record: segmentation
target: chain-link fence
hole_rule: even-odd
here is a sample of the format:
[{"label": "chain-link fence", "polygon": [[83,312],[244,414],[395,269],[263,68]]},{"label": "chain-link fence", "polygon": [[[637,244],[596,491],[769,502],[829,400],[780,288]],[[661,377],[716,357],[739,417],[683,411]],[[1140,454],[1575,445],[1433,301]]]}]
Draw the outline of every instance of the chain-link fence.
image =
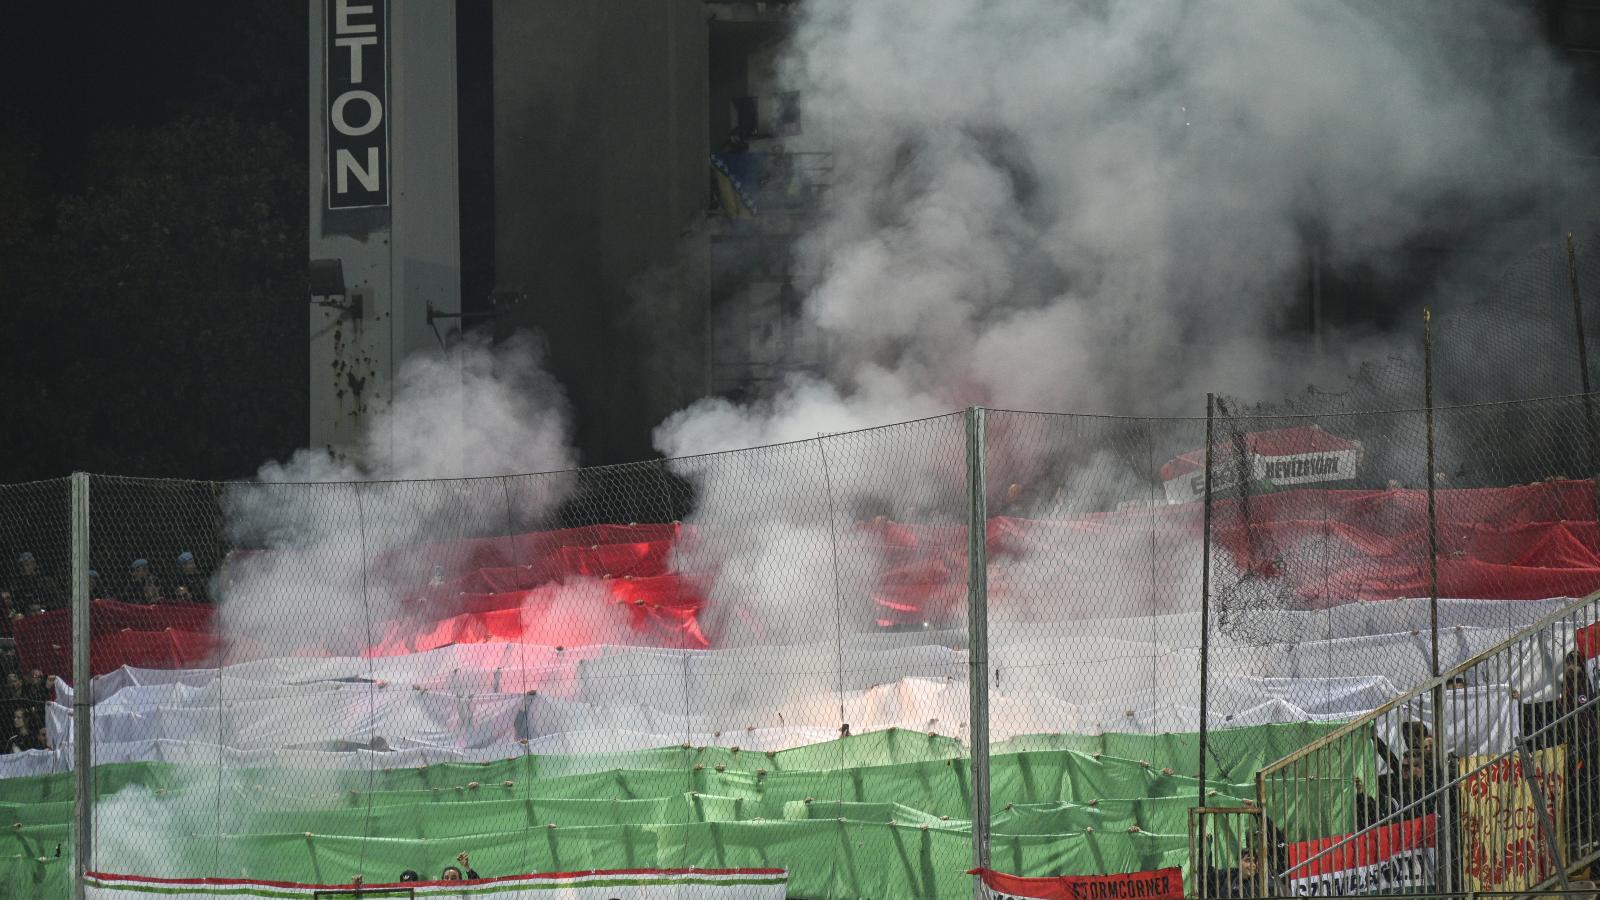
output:
[{"label": "chain-link fence", "polygon": [[[1293,675],[1308,717],[1354,722],[1270,767],[1256,794],[1265,812],[1260,890],[1274,895],[1355,891],[1398,893],[1532,888],[1564,869],[1547,852],[1548,826],[1497,790],[1469,796],[1487,781],[1477,768],[1521,764],[1512,754],[1539,717],[1526,706],[1561,670],[1561,653],[1530,653],[1528,642],[1572,644],[1545,625],[1554,614],[1569,635],[1587,612],[1573,601],[1600,590],[1587,396],[1388,413],[1270,418],[1219,415],[1212,455],[1211,683],[1236,683],[1240,676]],[[1463,835],[1514,806],[1520,832],[1470,844]],[[1588,804],[1581,797],[1568,804],[1574,823],[1589,819]]]},{"label": "chain-link fence", "polygon": [[[92,476],[0,488],[0,539],[11,646],[0,645],[16,732],[0,761],[0,807],[12,815],[13,854],[0,854],[0,893],[67,897],[75,860],[97,890],[127,878],[342,885],[565,872],[682,870],[786,874],[794,897],[965,897],[974,863],[1021,875],[1111,874],[1182,868],[1192,893],[1242,891],[1405,821],[1394,793],[1424,742],[1415,720],[1460,756],[1510,752],[1473,735],[1567,733],[1561,765],[1587,761],[1586,698],[1543,713],[1493,679],[1448,686],[1435,677],[1503,645],[1600,587],[1592,397],[1367,413],[1247,415],[1225,401],[1184,420],[979,410],[739,452],[537,475],[409,482],[188,482]],[[1434,819],[1431,878],[1395,889],[1462,888],[1464,845],[1439,842],[1467,822],[1461,800]],[[1600,650],[1576,621],[1562,652]],[[1402,709],[1385,703],[1432,684]],[[90,611],[74,629],[72,599]]]},{"label": "chain-link fence", "polygon": [[[1329,416],[1144,419],[979,411],[747,451],[546,475],[417,482],[219,484],[85,476],[87,565],[97,572],[85,634],[93,707],[76,693],[68,599],[72,559],[69,480],[4,489],[17,584],[58,585],[42,612],[24,606],[15,625],[18,699],[40,709],[46,747],[4,757],[17,852],[9,877],[17,895],[65,896],[75,847],[94,885],[114,875],[369,885],[417,877],[631,869],[786,870],[792,896],[964,896],[977,844],[995,869],[1023,874],[1136,872],[1188,866],[1194,891],[1240,882],[1238,853],[1267,851],[1363,830],[1363,799],[1397,777],[1366,734],[1339,738],[1340,729],[1436,671],[1463,661],[1600,583],[1592,485],[1582,397],[1434,411],[1435,473],[1429,516],[1427,410]],[[1265,822],[1265,836],[1228,826],[1221,844],[1190,832],[1190,808],[1259,810],[1255,773],[1311,744],[1341,760],[1336,773],[1302,773],[1279,788],[1300,799],[1235,818]],[[75,705],[92,711],[86,836],[73,842]],[[32,670],[65,678],[48,697],[24,698]],[[1399,758],[1410,749],[1399,725],[1379,735]],[[969,522],[983,522],[983,556],[973,560]],[[1492,719],[1492,687],[1473,715]]]},{"label": "chain-link fence", "polygon": [[[47,771],[66,771],[71,753],[47,727],[60,678],[71,678],[73,624],[70,600],[73,550],[69,480],[65,478],[6,486],[0,490],[0,677],[5,681],[0,693],[0,718],[5,734],[0,750],[0,765],[26,758]],[[6,827],[7,846],[0,854],[11,859],[0,888],[12,896],[66,896],[71,881],[73,842],[71,836],[75,795],[70,779],[56,779],[45,785],[24,785],[10,778],[0,780],[5,804],[20,801]]]}]

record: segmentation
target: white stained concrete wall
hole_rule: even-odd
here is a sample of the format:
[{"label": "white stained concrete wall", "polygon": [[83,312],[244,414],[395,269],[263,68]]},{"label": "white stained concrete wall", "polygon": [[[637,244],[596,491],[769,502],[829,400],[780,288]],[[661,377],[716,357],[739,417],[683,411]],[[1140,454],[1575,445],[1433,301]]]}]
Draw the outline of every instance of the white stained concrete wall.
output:
[{"label": "white stained concrete wall", "polygon": [[[311,306],[310,391],[310,445],[346,454],[355,448],[390,400],[396,371],[407,356],[439,347],[439,338],[425,320],[428,306],[443,312],[460,311],[456,47],[455,0],[389,0],[387,32],[389,75],[385,116],[389,129],[389,206],[331,211],[326,200],[326,0],[308,0],[309,28],[309,259],[341,258],[347,287],[361,297],[362,315],[358,320],[337,309]],[[458,319],[437,322],[439,333],[447,342],[458,329]],[[370,449],[381,458],[389,445],[386,435],[373,434]],[[381,469],[383,458],[368,461]]]}]

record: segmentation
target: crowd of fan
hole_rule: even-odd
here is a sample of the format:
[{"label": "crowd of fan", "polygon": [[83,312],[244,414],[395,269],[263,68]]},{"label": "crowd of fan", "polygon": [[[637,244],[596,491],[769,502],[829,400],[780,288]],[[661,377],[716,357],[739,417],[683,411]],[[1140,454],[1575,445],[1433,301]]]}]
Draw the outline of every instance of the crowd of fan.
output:
[{"label": "crowd of fan", "polygon": [[[1550,702],[1522,703],[1521,736],[1528,751],[1562,747],[1564,771],[1552,773],[1550,792],[1559,791],[1564,821],[1552,821],[1573,856],[1600,850],[1600,697],[1583,653],[1571,650],[1563,657],[1559,692]],[[1374,758],[1385,769],[1372,786],[1355,777],[1353,797],[1356,829],[1363,830],[1432,815],[1438,816],[1437,841],[1444,859],[1460,859],[1464,827],[1462,801],[1462,758],[1454,752],[1436,753],[1434,733],[1426,723],[1414,720],[1399,723],[1399,739],[1403,745],[1398,754],[1380,737],[1373,735]],[[1290,872],[1287,841],[1269,818],[1259,848],[1252,838],[1233,866],[1220,865],[1206,873],[1207,895],[1213,898],[1261,897],[1258,873],[1263,860],[1270,864],[1269,879]],[[1466,688],[1466,681],[1459,675],[1445,683],[1448,689]],[[1275,897],[1290,886],[1277,884]]]},{"label": "crowd of fan", "polygon": [[[8,734],[0,748],[0,754],[50,748],[44,719],[46,706],[52,697],[51,684],[57,673],[46,673],[36,669],[24,672],[19,661],[15,621],[70,608],[71,591],[67,580],[45,569],[31,551],[18,554],[11,577],[0,582],[0,676],[5,680],[0,688],[0,721],[10,722]],[[156,567],[144,558],[132,560],[125,576],[114,583],[102,578],[96,569],[88,570],[90,598],[139,604],[210,603],[209,578],[200,568],[192,551],[178,554],[170,567]]]}]

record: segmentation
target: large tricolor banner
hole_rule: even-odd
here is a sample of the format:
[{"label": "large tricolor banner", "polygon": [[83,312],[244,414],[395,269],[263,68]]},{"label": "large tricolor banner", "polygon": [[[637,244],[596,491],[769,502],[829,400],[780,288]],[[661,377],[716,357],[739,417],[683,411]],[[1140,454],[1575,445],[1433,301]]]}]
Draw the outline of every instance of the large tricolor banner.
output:
[{"label": "large tricolor banner", "polygon": [[1183,880],[1180,868],[1174,867],[1161,870],[1098,876],[1019,877],[981,868],[970,870],[969,874],[978,875],[987,900],[1131,900],[1181,900],[1184,895]]},{"label": "large tricolor banner", "polygon": [[445,881],[355,885],[350,883],[322,885],[237,879],[167,879],[91,872],[86,879],[86,897],[92,900],[207,900],[260,897],[282,900],[389,900],[393,898],[494,898],[498,900],[743,900],[779,900],[786,897],[787,873],[781,869],[634,869],[518,875],[469,881]]},{"label": "large tricolor banner", "polygon": [[1343,896],[1386,893],[1398,890],[1429,889],[1435,885],[1437,833],[1435,815],[1430,815],[1372,829],[1358,835],[1344,835],[1291,843],[1287,848],[1287,878],[1291,894],[1297,896]]}]

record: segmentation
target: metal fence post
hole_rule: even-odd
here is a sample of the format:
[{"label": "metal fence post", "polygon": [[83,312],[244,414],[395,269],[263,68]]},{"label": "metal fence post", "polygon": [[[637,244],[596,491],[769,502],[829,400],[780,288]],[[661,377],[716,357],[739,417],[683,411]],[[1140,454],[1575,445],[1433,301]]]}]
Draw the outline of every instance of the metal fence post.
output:
[{"label": "metal fence post", "polygon": [[[1428,568],[1430,627],[1431,674],[1435,681],[1431,694],[1432,715],[1430,727],[1434,740],[1430,763],[1437,779],[1448,782],[1454,774],[1447,771],[1449,752],[1446,742],[1445,690],[1440,675],[1442,671],[1439,646],[1438,589],[1438,540],[1436,494],[1436,439],[1433,390],[1433,340],[1431,328],[1431,310],[1424,308],[1424,390],[1426,446],[1426,499],[1429,555]],[[1438,888],[1447,891],[1453,889],[1456,873],[1455,857],[1457,849],[1447,836],[1454,834],[1455,810],[1451,790],[1445,790],[1439,797],[1441,844],[1436,871]]]},{"label": "metal fence post", "polygon": [[1202,589],[1201,606],[1199,722],[1198,771],[1199,784],[1197,806],[1203,807],[1207,805],[1208,703],[1210,592],[1213,482],[1212,478],[1214,437],[1215,393],[1208,393],[1206,410],[1202,565]]},{"label": "metal fence post", "polygon": [[1574,238],[1569,231],[1566,240],[1568,277],[1573,309],[1585,422],[1587,462],[1595,503],[1595,515],[1600,518],[1600,461],[1600,434],[1598,434],[1587,352],[1586,337]]},{"label": "metal fence post", "polygon": [[93,688],[90,665],[89,526],[89,474],[79,472],[72,475],[70,485],[71,573],[71,616],[72,640],[74,793],[73,846],[73,898],[83,900],[85,893],[84,877],[92,854],[92,836],[93,794],[91,772]]},{"label": "metal fence post", "polygon": [[[1439,650],[1438,615],[1438,572],[1437,568],[1438,550],[1435,482],[1436,478],[1435,427],[1433,400],[1431,311],[1426,308],[1423,312],[1424,334],[1424,378],[1426,442],[1426,485],[1429,555],[1429,574],[1431,675],[1437,678],[1441,671]],[[1443,734],[1435,734],[1436,744],[1442,744]]]},{"label": "metal fence post", "polygon": [[[985,409],[971,406],[966,413],[966,455],[968,502],[968,643],[969,667],[969,731],[971,746],[971,825],[974,866],[986,868],[990,865],[990,827],[988,703],[989,677],[987,622],[987,533]],[[974,897],[982,897],[984,889],[980,880],[974,880]]]}]

